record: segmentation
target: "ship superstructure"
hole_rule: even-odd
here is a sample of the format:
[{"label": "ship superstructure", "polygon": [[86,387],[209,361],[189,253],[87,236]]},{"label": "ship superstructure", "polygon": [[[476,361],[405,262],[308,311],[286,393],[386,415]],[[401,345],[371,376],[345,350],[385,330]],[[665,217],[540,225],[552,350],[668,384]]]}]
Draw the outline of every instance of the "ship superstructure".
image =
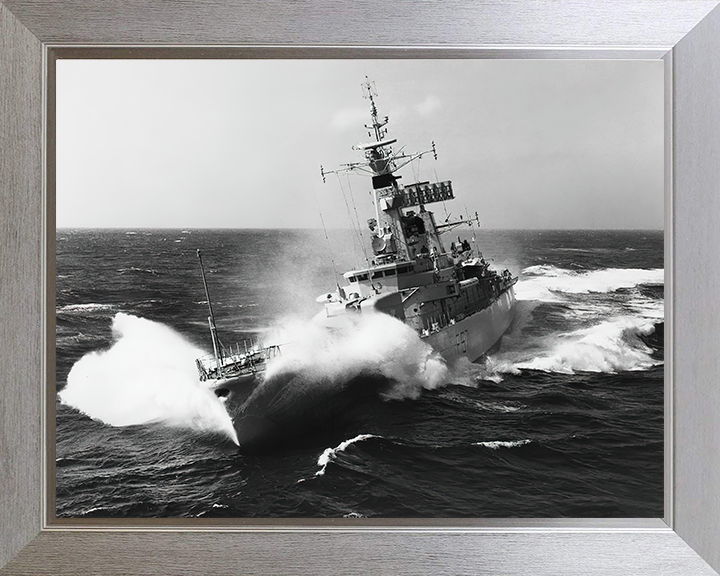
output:
[{"label": "ship superstructure", "polygon": [[369,100],[371,121],[366,127],[374,141],[352,147],[364,154],[364,161],[346,164],[335,170],[320,169],[324,181],[327,174],[347,172],[364,172],[371,176],[374,216],[368,220],[373,258],[367,266],[346,272],[344,285],[317,299],[325,304],[324,321],[332,326],[333,320],[346,314],[373,310],[392,315],[413,328],[449,362],[465,357],[475,361],[497,344],[513,321],[515,300],[513,287],[517,280],[507,269],[498,274],[477,249],[458,237],[447,246],[442,236],[459,225],[474,225],[471,218],[449,223],[438,224],[433,213],[426,206],[455,199],[451,181],[424,181],[401,185],[399,169],[429,153],[437,160],[435,143],[426,151],[410,154],[395,149],[396,139],[387,137],[388,117],[378,115],[374,85],[367,78],[363,86],[364,96]]}]

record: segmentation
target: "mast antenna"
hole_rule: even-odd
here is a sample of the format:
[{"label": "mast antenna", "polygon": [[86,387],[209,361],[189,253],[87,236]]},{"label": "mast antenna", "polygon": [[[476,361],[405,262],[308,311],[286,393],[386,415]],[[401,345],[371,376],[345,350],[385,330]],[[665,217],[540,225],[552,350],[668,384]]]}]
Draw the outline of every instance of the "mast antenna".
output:
[{"label": "mast antenna", "polygon": [[375,99],[378,95],[373,81],[372,83],[366,75],[365,81],[362,85],[363,94],[363,98],[370,100],[371,108],[371,114],[372,124],[364,126],[369,130],[373,130],[370,133],[371,137],[374,134],[376,141],[380,142],[387,132],[385,127],[390,119],[386,116],[381,120],[378,116],[377,108],[375,103]]}]

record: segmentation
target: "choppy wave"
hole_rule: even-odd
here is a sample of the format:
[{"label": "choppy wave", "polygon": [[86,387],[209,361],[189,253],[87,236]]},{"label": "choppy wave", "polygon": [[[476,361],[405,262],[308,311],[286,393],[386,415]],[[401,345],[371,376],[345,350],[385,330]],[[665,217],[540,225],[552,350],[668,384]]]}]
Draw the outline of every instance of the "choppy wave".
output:
[{"label": "choppy wave", "polygon": [[623,288],[631,288],[644,284],[664,284],[664,269],[618,269],[612,268],[590,271],[577,272],[549,265],[538,265],[525,268],[522,272],[521,280],[517,284],[515,289],[518,300],[532,300],[550,302],[562,301],[561,294],[605,293],[616,291]]},{"label": "choppy wave", "polygon": [[315,476],[320,476],[324,475],[327,466],[331,461],[335,460],[338,454],[346,450],[351,445],[357,442],[361,442],[370,438],[378,437],[371,434],[362,434],[350,439],[342,442],[334,448],[327,448],[318,458],[317,464],[320,468],[320,470],[316,472]]},{"label": "choppy wave", "polygon": [[502,448],[512,448],[522,446],[531,443],[531,440],[527,439],[522,440],[514,441],[494,441],[478,442],[473,444],[475,445],[482,446],[490,449],[495,450]]},{"label": "choppy wave", "polygon": [[653,349],[646,345],[641,336],[649,336],[655,329],[655,324],[637,317],[625,316],[603,321],[593,326],[545,338],[544,344],[529,357],[527,352],[500,354],[490,359],[490,365],[495,371],[514,373],[527,369],[566,374],[572,374],[578,372],[593,372],[612,373],[642,370],[661,364],[663,360],[653,357]]}]

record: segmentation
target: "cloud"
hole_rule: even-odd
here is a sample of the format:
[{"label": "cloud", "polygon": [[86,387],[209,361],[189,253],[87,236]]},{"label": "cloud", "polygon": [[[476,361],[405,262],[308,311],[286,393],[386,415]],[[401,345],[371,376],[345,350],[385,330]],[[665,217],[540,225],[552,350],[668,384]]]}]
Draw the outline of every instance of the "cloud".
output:
[{"label": "cloud", "polygon": [[425,100],[416,106],[417,112],[422,116],[426,116],[437,110],[441,107],[441,102],[437,97],[433,95],[429,95]]},{"label": "cloud", "polygon": [[367,109],[358,107],[351,108],[344,108],[335,113],[331,121],[331,126],[336,130],[344,130],[353,127],[362,126],[370,121]]}]

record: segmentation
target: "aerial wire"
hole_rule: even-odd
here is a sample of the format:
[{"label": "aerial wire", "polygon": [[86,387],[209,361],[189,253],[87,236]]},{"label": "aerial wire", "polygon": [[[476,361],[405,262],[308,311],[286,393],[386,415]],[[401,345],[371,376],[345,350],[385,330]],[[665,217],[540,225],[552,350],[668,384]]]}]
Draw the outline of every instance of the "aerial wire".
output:
[{"label": "aerial wire", "polygon": [[317,205],[320,218],[328,248],[330,256],[337,287],[340,294],[340,287],[336,264],[335,262],[333,249],[328,236],[327,230],[322,213],[321,206],[319,202],[317,194],[314,185],[313,188],[313,192],[315,200]]},{"label": "aerial wire", "polygon": [[367,264],[369,264],[369,262],[365,248],[362,241],[362,237],[361,233],[359,229],[359,220],[358,222],[358,226],[355,225],[345,191],[339,174],[336,174],[338,181],[343,197],[348,215],[349,220],[354,233],[357,237],[358,242],[363,253],[364,258]]}]

